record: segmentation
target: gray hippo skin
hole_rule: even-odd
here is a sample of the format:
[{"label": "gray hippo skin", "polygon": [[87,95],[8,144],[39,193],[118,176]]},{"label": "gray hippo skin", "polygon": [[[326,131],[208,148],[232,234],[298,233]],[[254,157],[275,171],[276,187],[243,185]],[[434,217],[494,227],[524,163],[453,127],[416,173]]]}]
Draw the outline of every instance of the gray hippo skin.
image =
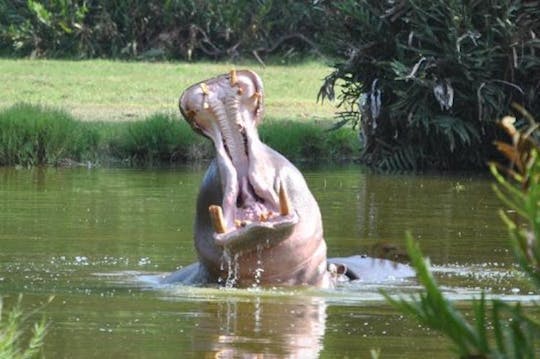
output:
[{"label": "gray hippo skin", "polygon": [[[264,92],[261,80],[257,74],[249,70],[232,71],[228,74],[219,76],[191,86],[180,97],[179,106],[182,114],[194,130],[212,140],[217,155],[207,170],[198,195],[195,225],[195,245],[200,261],[163,278],[162,283],[207,284],[218,283],[243,287],[253,285],[308,285],[326,288],[332,286],[335,278],[342,273],[354,279],[360,275],[354,272],[355,256],[342,261],[334,260],[328,265],[320,211],[318,205],[299,170],[280,154],[260,141],[256,126],[262,121]],[[413,272],[407,271],[402,276],[408,276]]]}]

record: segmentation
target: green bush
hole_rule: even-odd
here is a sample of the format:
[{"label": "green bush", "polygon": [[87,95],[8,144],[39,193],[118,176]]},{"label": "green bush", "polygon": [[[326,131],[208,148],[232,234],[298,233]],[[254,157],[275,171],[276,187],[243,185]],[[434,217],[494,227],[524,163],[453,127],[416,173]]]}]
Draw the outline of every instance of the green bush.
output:
[{"label": "green bush", "polygon": [[340,55],[343,60],[334,65],[335,69],[326,79],[318,96],[324,98],[335,98],[335,88],[340,87],[339,99],[342,107],[339,117],[343,123],[351,122],[358,126],[362,140],[362,159],[367,163],[387,169],[418,169],[427,168],[450,169],[476,168],[485,166],[485,162],[494,155],[492,143],[499,135],[494,121],[510,110],[510,103],[515,101],[536,112],[540,110],[538,95],[540,79],[540,40],[537,35],[540,31],[540,7],[537,2],[498,0],[487,2],[428,0],[408,1],[343,0],[328,3],[329,22],[334,25],[329,29],[329,36],[335,41],[326,41],[327,51]]},{"label": "green bush", "polygon": [[[27,104],[17,104],[0,112],[0,166],[37,166],[42,165],[65,166],[87,166],[99,163],[128,166],[157,166],[208,160],[214,156],[211,141],[194,133],[186,122],[171,114],[155,114],[137,121],[123,122],[85,122],[76,120],[64,111]],[[356,157],[357,143],[354,133],[346,129],[327,132],[323,125],[290,121],[270,121],[262,123],[260,130],[262,139],[283,154],[293,160],[323,161],[336,160],[350,160]]]},{"label": "green bush", "polygon": [[[208,147],[202,144],[202,139],[196,136],[185,122],[168,115],[158,114],[149,117],[144,120],[118,124],[118,130],[115,136],[111,137],[109,148],[114,157],[126,160],[135,165],[154,165],[162,163],[168,164],[176,162],[183,162],[199,158],[207,158],[209,151]],[[196,147],[201,153],[198,154],[194,153]]]},{"label": "green bush", "polygon": [[338,160],[350,160],[356,157],[358,150],[358,143],[354,134],[349,130],[344,128],[332,131],[325,130],[324,126],[313,123],[308,123],[295,121],[279,120],[267,120],[261,124],[259,129],[261,140],[274,149],[293,160],[321,161]]},{"label": "green bush", "polygon": [[78,161],[87,160],[92,160],[91,155],[95,150],[100,137],[97,132],[83,125],[64,111],[47,108],[40,106],[25,104],[18,104],[0,112],[0,165],[20,165],[24,166],[55,165],[61,160],[68,158]]}]

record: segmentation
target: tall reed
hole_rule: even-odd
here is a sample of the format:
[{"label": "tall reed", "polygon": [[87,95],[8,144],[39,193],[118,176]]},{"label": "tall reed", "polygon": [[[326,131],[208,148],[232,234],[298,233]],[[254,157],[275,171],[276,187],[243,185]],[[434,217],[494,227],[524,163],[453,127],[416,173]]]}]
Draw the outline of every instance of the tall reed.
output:
[{"label": "tall reed", "polygon": [[[3,313],[3,301],[0,297],[0,358],[20,359],[33,358],[38,356],[43,345],[47,330],[47,323],[45,319],[33,324],[32,329],[28,328],[28,319],[40,309],[28,312],[22,311],[22,295],[20,295],[17,301],[10,311]],[[51,296],[47,304],[51,302],[53,298]],[[28,337],[27,332],[31,332]]]}]

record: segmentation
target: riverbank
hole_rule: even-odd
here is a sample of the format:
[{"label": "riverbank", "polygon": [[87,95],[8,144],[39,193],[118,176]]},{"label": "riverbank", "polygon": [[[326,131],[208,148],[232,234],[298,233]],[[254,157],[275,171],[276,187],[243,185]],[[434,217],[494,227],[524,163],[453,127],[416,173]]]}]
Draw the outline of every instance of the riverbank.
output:
[{"label": "riverbank", "polygon": [[[194,133],[186,122],[180,118],[180,114],[158,113],[146,116],[136,121],[84,121],[77,119],[65,110],[43,106],[20,103],[0,111],[0,166],[21,166],[25,167],[46,165],[59,166],[158,166],[188,163],[210,159],[214,155],[210,141]],[[332,124],[331,120],[314,122],[270,119],[260,126],[260,135],[262,140],[275,149],[294,161],[326,162],[349,161],[358,156],[358,143],[355,133],[349,129],[327,130]]]},{"label": "riverbank", "polygon": [[349,129],[327,132],[334,123],[335,105],[328,103],[316,103],[317,92],[329,67],[316,61],[286,66],[273,65],[262,68],[259,64],[139,62],[126,62],[106,60],[22,60],[0,59],[0,128],[0,166],[26,166],[43,165],[66,166],[87,165],[156,166],[204,160],[213,157],[213,150],[209,141],[195,134],[181,118],[177,104],[179,95],[187,87],[206,78],[228,72],[232,68],[252,68],[263,78],[265,89],[265,120],[260,128],[261,139],[293,161],[324,162],[350,160],[358,157],[358,143],[355,132]]}]

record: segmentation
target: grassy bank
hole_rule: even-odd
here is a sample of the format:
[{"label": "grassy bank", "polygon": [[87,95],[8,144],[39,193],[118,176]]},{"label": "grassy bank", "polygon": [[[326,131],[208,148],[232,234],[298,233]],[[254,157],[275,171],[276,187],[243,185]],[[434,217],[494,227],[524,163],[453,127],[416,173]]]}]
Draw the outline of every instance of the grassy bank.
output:
[{"label": "grassy bank", "polygon": [[[24,166],[47,165],[63,166],[84,165],[125,165],[132,166],[165,165],[191,162],[208,159],[213,156],[213,151],[209,140],[195,134],[185,121],[181,120],[179,115],[167,113],[149,115],[140,121],[84,121],[76,119],[66,111],[38,105],[18,104],[0,111],[0,166]],[[265,142],[294,161],[333,161],[353,158],[357,156],[358,144],[354,133],[347,129],[328,132],[324,129],[332,122],[312,122],[270,119],[261,125],[260,131],[261,137]]]},{"label": "grassy bank", "polygon": [[163,63],[125,62],[105,60],[79,61],[23,60],[0,59],[0,130],[0,165],[67,165],[81,163],[91,163],[131,165],[154,165],[189,162],[210,158],[213,152],[209,141],[194,134],[186,123],[180,119],[177,103],[181,91],[194,83],[228,71],[232,68],[252,68],[263,78],[265,89],[265,120],[259,131],[263,140],[293,160],[331,161],[357,156],[357,141],[351,130],[324,132],[331,125],[335,108],[330,104],[316,104],[316,95],[322,79],[329,69],[322,63],[312,62],[295,65],[261,67],[257,64],[242,65],[206,63]]},{"label": "grassy bank", "polygon": [[251,68],[263,78],[265,89],[266,117],[275,119],[308,120],[333,117],[335,108],[327,102],[323,105],[316,103],[317,92],[323,79],[330,70],[325,64],[314,62],[285,66],[268,66],[264,68],[254,63],[242,65],[207,63],[166,63],[125,62],[105,60],[80,61],[40,60],[20,60],[0,59],[0,110],[20,102],[39,104],[64,109],[80,120],[99,121],[110,121],[133,120],[155,113],[177,113],[177,103],[180,93],[189,85],[219,74],[227,72],[232,68]]}]

